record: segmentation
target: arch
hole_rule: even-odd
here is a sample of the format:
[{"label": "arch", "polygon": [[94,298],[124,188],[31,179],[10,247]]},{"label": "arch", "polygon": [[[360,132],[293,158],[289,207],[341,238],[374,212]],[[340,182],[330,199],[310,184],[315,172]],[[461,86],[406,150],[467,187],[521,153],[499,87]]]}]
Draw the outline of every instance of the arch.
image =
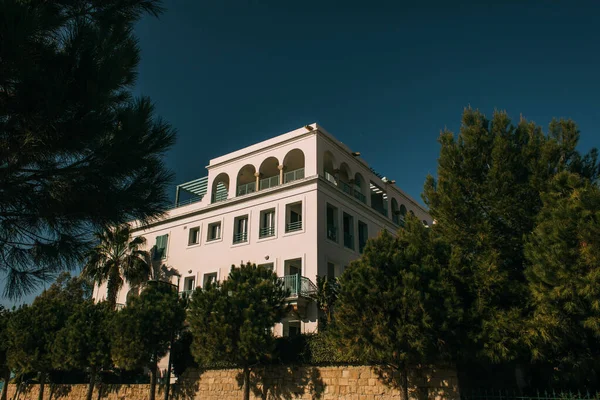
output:
[{"label": "arch", "polygon": [[409,210],[409,214],[412,216],[415,216],[414,212],[411,210]]},{"label": "arch", "polygon": [[343,182],[349,183],[353,176],[349,167],[347,163],[343,162],[342,162],[339,167],[338,178]]},{"label": "arch", "polygon": [[284,170],[284,183],[290,182],[295,180],[304,178],[305,158],[304,152],[301,150],[296,148],[288,152],[284,158],[283,162]]},{"label": "arch", "polygon": [[254,192],[256,189],[256,179],[255,174],[256,170],[253,164],[247,164],[240,169],[237,175],[236,186],[236,195],[238,196],[243,195]]},{"label": "arch", "polygon": [[357,172],[354,177],[354,196],[358,199],[364,203],[366,203],[366,196],[368,188],[368,186],[364,178],[361,174]]},{"label": "arch", "polygon": [[229,186],[230,181],[228,173],[219,173],[213,181],[212,186],[211,197],[212,195],[211,203],[213,203],[225,200],[228,198]]},{"label": "arch", "polygon": [[392,197],[391,202],[392,219],[394,223],[399,224],[400,220],[400,213],[397,200],[394,197],[393,199]]},{"label": "arch", "polygon": [[280,171],[278,167],[280,166],[278,159],[272,156],[265,159],[261,164],[259,168],[260,178],[260,185],[259,189],[261,190],[276,186],[280,183],[279,180]]},{"label": "arch", "polygon": [[405,205],[403,203],[400,207],[399,212],[400,210],[400,215],[403,217],[405,217],[407,212],[407,209]]},{"label": "arch", "polygon": [[323,157],[323,170],[325,178],[326,179],[335,184],[337,184],[335,177],[336,161],[334,155],[329,151],[325,151]]}]

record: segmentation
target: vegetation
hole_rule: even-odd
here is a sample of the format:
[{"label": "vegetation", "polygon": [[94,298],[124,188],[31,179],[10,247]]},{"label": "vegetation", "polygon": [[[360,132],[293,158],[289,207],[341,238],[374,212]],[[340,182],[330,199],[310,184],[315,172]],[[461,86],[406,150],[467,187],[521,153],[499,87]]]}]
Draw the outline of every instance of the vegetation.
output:
[{"label": "vegetation", "polygon": [[125,224],[115,227],[110,227],[95,235],[99,243],[89,252],[87,263],[84,269],[83,274],[93,280],[96,284],[100,285],[106,282],[107,286],[107,295],[105,300],[115,308],[118,292],[126,281],[131,287],[137,287],[148,280],[153,269],[149,252],[141,249],[146,243],[145,238],[141,236],[131,239],[130,225]]},{"label": "vegetation", "polygon": [[0,378],[4,382],[0,396],[0,400],[7,400],[7,390],[11,372],[8,362],[7,358],[8,348],[8,335],[7,333],[8,323],[11,313],[6,309],[0,305]]},{"label": "vegetation", "polygon": [[167,354],[171,342],[176,334],[182,329],[185,316],[185,310],[174,286],[165,282],[150,281],[142,291],[140,295],[132,298],[125,308],[116,314],[113,329],[112,355],[114,363],[119,367],[131,370],[142,367],[147,367],[151,373],[149,399],[154,400],[156,389],[158,361]]},{"label": "vegetation", "polygon": [[336,307],[335,332],[339,346],[352,356],[371,363],[383,364],[401,375],[399,384],[404,400],[408,400],[408,370],[413,365],[440,361],[439,354],[449,354],[451,349],[446,348],[456,323],[460,321],[462,312],[456,295],[445,271],[448,254],[448,248],[436,240],[434,231],[425,227],[415,217],[409,216],[404,230],[400,230],[397,239],[385,230],[376,238],[367,243],[362,257],[351,265],[340,278],[339,298]]},{"label": "vegetation", "polygon": [[252,367],[273,357],[275,345],[275,339],[271,331],[274,324],[280,321],[287,311],[285,299],[289,295],[274,272],[267,268],[248,263],[239,267],[233,266],[227,280],[204,289],[197,289],[192,298],[188,315],[189,329],[193,336],[192,353],[200,365],[208,365],[221,362],[231,363],[243,369],[243,391],[245,400],[249,400],[250,386],[250,374]]},{"label": "vegetation", "polygon": [[91,300],[87,300],[76,306],[63,328],[57,334],[54,340],[53,353],[53,365],[55,369],[89,371],[89,384],[86,399],[91,400],[97,376],[103,370],[112,366],[111,357],[112,320],[113,314],[112,306],[107,302],[95,303]]},{"label": "vegetation", "polygon": [[29,1],[7,0],[2,3],[0,30],[2,69],[0,87],[0,226],[0,271],[8,276],[5,294],[14,298],[32,292],[41,282],[53,279],[58,271],[70,270],[77,265],[89,247],[88,232],[133,220],[148,221],[160,216],[168,201],[165,189],[171,178],[162,161],[162,156],[175,142],[175,130],[155,115],[152,101],[147,97],[133,98],[132,92],[141,53],[132,27],[145,14],[157,16],[162,11],[159,0],[117,0]]}]

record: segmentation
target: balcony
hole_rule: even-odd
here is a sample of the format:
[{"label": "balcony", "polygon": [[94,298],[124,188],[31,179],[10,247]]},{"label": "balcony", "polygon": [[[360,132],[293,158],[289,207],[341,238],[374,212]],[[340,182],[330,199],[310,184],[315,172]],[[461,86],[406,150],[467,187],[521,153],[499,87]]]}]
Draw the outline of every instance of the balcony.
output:
[{"label": "balcony", "polygon": [[259,189],[262,190],[270,188],[279,185],[279,177],[278,175],[263,179],[259,181]]},{"label": "balcony", "polygon": [[313,282],[306,277],[296,274],[294,275],[288,275],[279,278],[283,283],[285,289],[289,290],[289,297],[287,298],[292,298],[296,299],[301,297],[305,298],[309,298],[317,293],[317,288]]},{"label": "balcony", "polygon": [[291,222],[287,224],[286,225],[286,232],[290,232],[297,231],[302,229],[302,221],[297,221],[295,222]]},{"label": "balcony", "polygon": [[353,250],[354,248],[354,239],[353,235],[348,233],[344,233],[344,245],[345,247]]},{"label": "balcony", "polygon": [[256,182],[251,182],[246,184],[238,186],[237,189],[236,195],[239,196],[245,195],[256,191]]},{"label": "balcony", "polygon": [[337,186],[337,181],[335,177],[331,174],[327,172],[325,172],[324,175],[325,179],[330,182]]},{"label": "balcony", "polygon": [[179,292],[179,297],[183,299],[187,299],[191,298],[194,292],[194,290],[185,290]]},{"label": "balcony", "polygon": [[286,183],[301,179],[305,177],[304,171],[305,173],[304,168],[300,168],[293,171],[287,172],[284,175],[284,183]]},{"label": "balcony", "polygon": [[240,243],[247,242],[248,237],[247,232],[241,232],[239,233],[235,233],[233,237],[233,243],[235,244]]},{"label": "balcony", "polygon": [[260,229],[259,233],[259,237],[261,238],[270,237],[275,235],[275,227],[264,227]]},{"label": "balcony", "polygon": [[366,196],[359,191],[360,190],[354,189],[354,197],[363,203],[367,204],[366,203]]},{"label": "balcony", "polygon": [[351,196],[353,196],[353,189],[348,183],[341,181],[339,182],[342,190],[343,191]]}]

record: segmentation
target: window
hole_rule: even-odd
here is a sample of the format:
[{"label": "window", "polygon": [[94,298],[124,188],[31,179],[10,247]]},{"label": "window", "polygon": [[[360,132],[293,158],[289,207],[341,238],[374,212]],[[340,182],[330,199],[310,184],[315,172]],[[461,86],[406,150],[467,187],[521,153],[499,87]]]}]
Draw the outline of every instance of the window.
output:
[{"label": "window", "polygon": [[333,263],[329,262],[327,264],[327,277],[330,281],[331,280],[335,278],[335,266]]},{"label": "window", "polygon": [[209,224],[208,229],[208,234],[207,241],[211,241],[220,239],[221,237],[221,222],[217,222]]},{"label": "window", "polygon": [[195,289],[195,277],[193,276],[189,276],[184,279],[184,290],[186,291],[190,291]]},{"label": "window", "polygon": [[203,288],[205,288],[205,290],[208,286],[213,284],[217,282],[217,272],[213,272],[213,273],[204,274],[203,281]]},{"label": "window", "polygon": [[156,239],[155,250],[154,259],[162,259],[166,258],[166,251],[168,243],[168,234],[163,234],[165,235],[157,236]]},{"label": "window", "polygon": [[337,242],[337,208],[327,203],[326,219],[327,229],[327,239]]},{"label": "window", "polygon": [[199,242],[200,227],[194,227],[189,230],[188,246],[189,245],[198,244]]},{"label": "window", "polygon": [[233,242],[234,244],[239,243],[247,242],[248,238],[248,215],[235,218],[234,223],[234,233]]},{"label": "window", "polygon": [[347,213],[343,213],[343,224],[344,242],[344,246],[350,249],[354,249],[354,232],[353,217]]},{"label": "window", "polygon": [[286,232],[290,232],[297,231],[302,229],[302,202],[291,204],[286,205]]},{"label": "window", "polygon": [[301,333],[301,328],[300,321],[284,321],[283,326],[283,335],[287,337],[295,337],[300,335]]},{"label": "window", "polygon": [[260,213],[260,226],[259,237],[261,238],[273,236],[275,235],[275,212],[274,208],[269,210],[265,210]]},{"label": "window", "polygon": [[361,254],[364,250],[364,248],[368,239],[368,225],[362,221],[358,221],[358,233],[359,247],[359,251]]},{"label": "window", "polygon": [[263,267],[270,270],[274,272],[274,263],[266,263],[264,264],[259,264],[258,267]]}]

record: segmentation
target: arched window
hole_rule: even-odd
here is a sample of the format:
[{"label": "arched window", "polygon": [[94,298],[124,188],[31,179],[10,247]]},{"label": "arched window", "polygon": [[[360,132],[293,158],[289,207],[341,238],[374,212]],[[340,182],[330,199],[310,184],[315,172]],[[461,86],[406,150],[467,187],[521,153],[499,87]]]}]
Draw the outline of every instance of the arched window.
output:
[{"label": "arched window", "polygon": [[361,202],[366,203],[366,194],[365,194],[368,189],[368,188],[363,177],[358,171],[355,175],[354,182],[354,197],[361,201]]},{"label": "arched window", "polygon": [[250,164],[248,164],[243,167],[239,170],[237,177],[236,192],[236,196],[239,196],[255,192],[256,190],[256,179],[255,174],[256,170],[254,166]]},{"label": "arched window", "polygon": [[397,200],[394,198],[392,198],[391,202],[392,216],[393,223],[400,224],[400,211],[399,209]]},{"label": "arched window", "polygon": [[220,173],[213,181],[212,188],[212,196],[211,203],[213,203],[225,200],[228,198],[229,184],[230,182],[228,174],[224,173]]},{"label": "arched window", "polygon": [[335,177],[335,173],[336,163],[335,158],[330,151],[325,151],[323,158],[323,171],[325,179],[326,179],[334,184],[337,184],[337,181]]},{"label": "arched window", "polygon": [[289,151],[284,158],[283,164],[284,168],[284,178],[283,182],[285,183],[304,178],[305,174],[304,167],[305,169],[305,157],[303,152],[299,149],[294,149]]},{"label": "arched window", "polygon": [[259,170],[260,176],[259,186],[259,190],[265,189],[279,185],[279,162],[277,158],[273,157],[269,157],[261,163]]}]

